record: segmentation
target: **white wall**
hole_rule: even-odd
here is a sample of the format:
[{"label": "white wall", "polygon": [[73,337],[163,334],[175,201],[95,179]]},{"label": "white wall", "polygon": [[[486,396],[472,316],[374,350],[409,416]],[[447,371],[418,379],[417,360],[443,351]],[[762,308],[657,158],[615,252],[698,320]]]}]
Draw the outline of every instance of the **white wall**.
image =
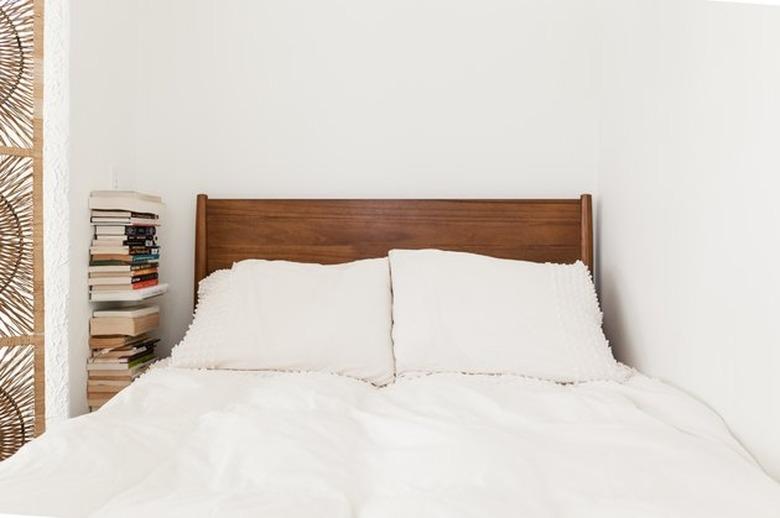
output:
[{"label": "white wall", "polygon": [[88,321],[91,309],[88,299],[87,272],[91,234],[87,204],[90,190],[112,188],[112,170],[121,171],[132,170],[135,156],[135,117],[133,111],[134,93],[137,74],[134,66],[138,12],[134,3],[117,0],[81,0],[70,3],[71,28],[70,89],[69,226],[69,247],[67,258],[70,265],[69,291],[58,299],[59,304],[67,304],[69,355],[68,371],[69,387],[68,402],[70,415],[86,412],[86,360],[89,354],[88,339]]},{"label": "white wall", "polygon": [[778,314],[780,307],[780,203],[780,53],[780,9],[685,0],[603,0],[602,7],[602,83],[599,257],[602,302],[605,310],[607,330],[622,359],[651,375],[670,381],[706,401],[720,413],[736,434],[774,476],[780,477],[780,330]]},{"label": "white wall", "polygon": [[158,2],[136,1],[140,10],[154,10],[154,16],[144,17],[138,60],[141,80],[134,104],[139,123],[135,137],[137,161],[134,177],[121,179],[123,184],[162,195],[169,206],[160,238],[163,245],[161,275],[173,285],[164,302],[165,340],[169,346],[179,340],[191,318],[195,194],[201,192],[217,197],[484,197],[573,196],[594,189],[597,147],[596,50],[593,6],[578,0],[551,2],[504,0],[423,0],[314,2],[302,0],[223,1],[185,0]]},{"label": "white wall", "polygon": [[45,281],[44,285],[45,335],[45,410],[47,425],[71,416],[69,374],[70,360],[68,308],[70,304],[69,277],[69,188],[69,61],[70,49],[69,2],[62,0],[46,0],[44,7],[44,47],[46,54],[44,62],[44,196],[44,263]]}]

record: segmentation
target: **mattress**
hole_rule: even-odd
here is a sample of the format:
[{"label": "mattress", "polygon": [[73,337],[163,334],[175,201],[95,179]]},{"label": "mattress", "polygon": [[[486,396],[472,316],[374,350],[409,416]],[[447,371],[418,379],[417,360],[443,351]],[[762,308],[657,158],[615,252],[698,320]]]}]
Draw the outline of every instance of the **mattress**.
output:
[{"label": "mattress", "polygon": [[346,377],[309,373],[249,373],[161,368],[150,371],[99,411],[62,423],[0,465],[0,513],[44,516],[143,517],[257,516],[272,517],[568,517],[708,517],[780,517],[780,486],[770,479],[729,433],[719,417],[692,398],[660,382],[635,374],[626,383],[604,382],[564,385],[508,376],[433,375],[404,379],[382,389]]}]

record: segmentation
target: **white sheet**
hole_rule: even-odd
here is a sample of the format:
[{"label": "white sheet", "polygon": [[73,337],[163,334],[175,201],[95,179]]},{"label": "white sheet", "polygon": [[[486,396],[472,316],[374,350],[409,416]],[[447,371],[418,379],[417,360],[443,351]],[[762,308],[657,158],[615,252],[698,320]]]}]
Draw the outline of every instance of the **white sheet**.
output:
[{"label": "white sheet", "polygon": [[23,448],[14,458],[0,464],[0,512],[54,516],[137,517],[257,516],[270,517],[553,517],[708,517],[780,517],[780,487],[761,471],[730,435],[718,417],[691,398],[663,384],[638,375],[624,384],[602,381],[571,387],[507,376],[495,377],[444,374],[403,380],[381,390],[349,378],[320,374],[263,374],[193,371],[165,368],[152,371],[95,414],[71,420]]}]

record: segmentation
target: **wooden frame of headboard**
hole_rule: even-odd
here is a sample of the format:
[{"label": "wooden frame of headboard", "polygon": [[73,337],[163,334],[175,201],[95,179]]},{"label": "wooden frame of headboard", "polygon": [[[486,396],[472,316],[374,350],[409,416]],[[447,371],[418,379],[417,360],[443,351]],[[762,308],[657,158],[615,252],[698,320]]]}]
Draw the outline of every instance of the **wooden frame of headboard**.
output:
[{"label": "wooden frame of headboard", "polygon": [[329,264],[383,256],[392,248],[434,248],[472,252],[496,257],[544,262],[570,263],[580,259],[592,269],[593,260],[592,199],[587,193],[578,199],[537,200],[414,200],[210,199],[203,193],[197,196],[195,254],[195,295],[199,281],[215,270],[229,267],[236,261],[253,258]]}]

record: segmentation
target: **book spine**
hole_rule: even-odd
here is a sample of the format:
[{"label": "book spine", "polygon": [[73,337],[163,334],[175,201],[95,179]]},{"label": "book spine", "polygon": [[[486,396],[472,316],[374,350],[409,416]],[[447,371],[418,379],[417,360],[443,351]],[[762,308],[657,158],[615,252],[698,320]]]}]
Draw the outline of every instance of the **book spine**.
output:
[{"label": "book spine", "polygon": [[141,283],[146,281],[159,279],[158,278],[158,274],[156,273],[148,273],[150,274],[146,274],[137,276],[131,278],[131,282],[134,286],[137,283]]},{"label": "book spine", "polygon": [[[150,237],[156,235],[156,226],[146,226],[124,225],[124,235],[138,237]],[[95,235],[122,235],[121,233],[117,234],[110,232],[104,232],[102,227],[96,227]]]},{"label": "book spine", "polygon": [[125,229],[126,235],[131,236],[152,236],[156,235],[156,226],[126,226]]},{"label": "book spine", "polygon": [[137,366],[152,360],[155,358],[153,353],[149,353],[128,362],[127,363],[128,368],[133,368]]},{"label": "book spine", "polygon": [[159,254],[146,254],[138,255],[116,254],[104,254],[104,258],[99,254],[92,254],[90,264],[90,266],[111,265],[122,265],[144,263],[155,263],[159,261]]},{"label": "book spine", "polygon": [[159,284],[159,282],[156,278],[154,279],[138,282],[133,283],[132,286],[133,290],[134,290],[151,287]]},{"label": "book spine", "polygon": [[107,239],[105,235],[102,239],[98,238],[93,240],[92,245],[94,247],[107,246],[105,247],[116,246],[145,247],[157,247],[157,240],[156,236],[149,238],[137,238],[135,237],[122,240],[123,236],[110,236],[120,238],[118,239]]},{"label": "book spine", "polygon": [[159,254],[142,254],[140,255],[133,255],[131,259],[133,263],[139,263],[151,261],[159,261]]},{"label": "book spine", "polygon": [[130,255],[159,255],[159,247],[135,246],[130,246],[129,251]]}]

